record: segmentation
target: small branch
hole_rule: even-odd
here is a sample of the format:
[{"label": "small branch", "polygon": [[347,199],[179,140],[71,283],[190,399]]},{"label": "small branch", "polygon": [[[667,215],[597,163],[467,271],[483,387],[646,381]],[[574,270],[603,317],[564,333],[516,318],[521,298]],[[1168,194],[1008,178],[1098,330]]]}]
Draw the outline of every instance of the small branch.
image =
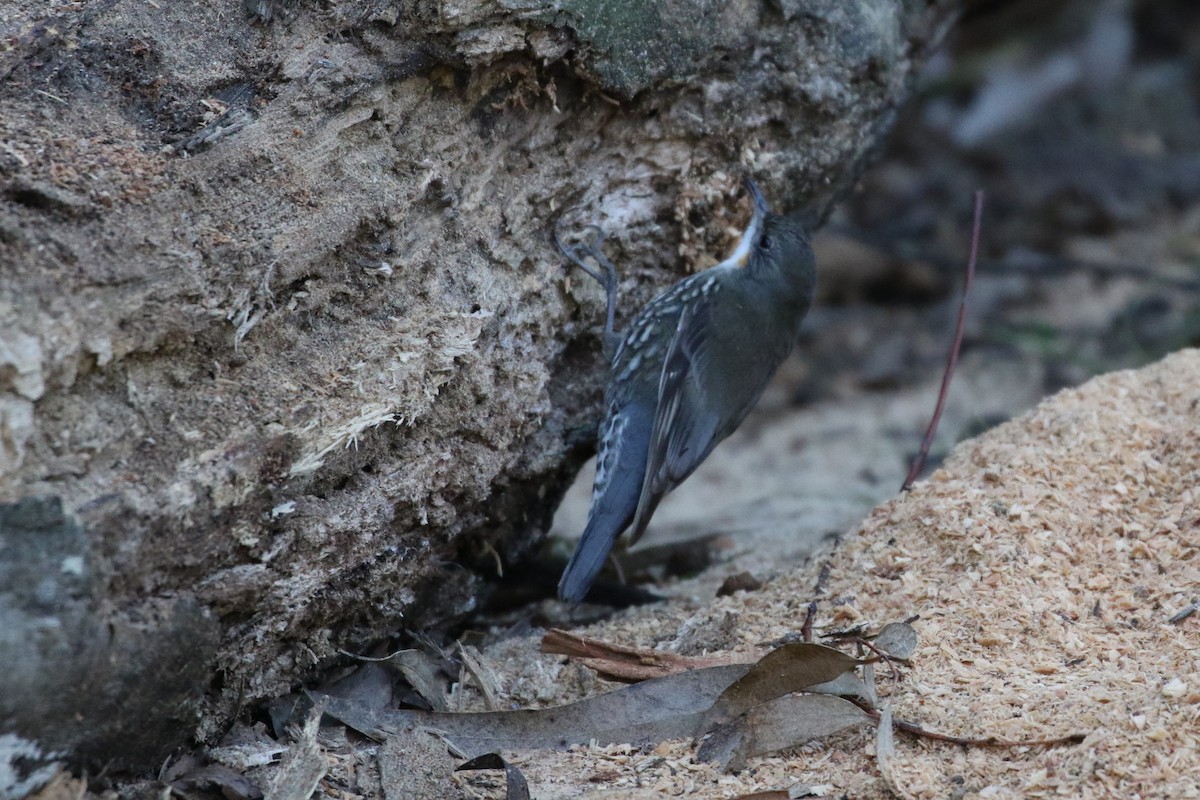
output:
[{"label": "small branch", "polygon": [[982,190],[976,190],[974,198],[974,210],[970,254],[958,314],[955,333],[933,415],[918,453],[901,488],[902,493],[908,491],[925,465],[944,407],[950,384],[957,362],[964,334],[968,298],[976,267],[984,196]]},{"label": "small branch", "polygon": [[818,606],[815,600],[809,603],[801,630],[802,640],[805,642],[813,642],[813,626]]},{"label": "small branch", "polygon": [[380,657],[371,657],[354,653],[344,649],[340,648],[335,652],[341,655],[358,661],[367,662],[385,662],[389,661],[399,654],[407,651],[407,649],[401,649],[393,652],[386,656]]},{"label": "small branch", "polygon": [[804,622],[801,629],[802,641],[807,642],[813,642],[813,628],[818,608],[817,598],[825,592],[832,568],[832,562],[831,558],[822,563],[813,591],[814,599],[808,605]]},{"label": "small branch", "polygon": [[893,724],[898,729],[915,736],[964,746],[987,747],[1002,747],[1006,748],[1019,747],[1050,746],[1065,744],[1078,744],[1086,738],[1086,734],[1072,734],[1044,739],[1024,740],[1007,740],[994,737],[980,738],[960,737],[937,733],[926,730],[915,724],[894,719]]},{"label": "small branch", "polygon": [[[918,737],[968,747],[997,747],[1008,748],[1021,747],[1052,746],[1066,744],[1078,744],[1086,739],[1086,734],[1077,733],[1043,739],[1019,740],[1010,740],[993,737],[979,738],[955,736],[929,731],[916,724],[893,719],[893,725],[897,729]],[[881,712],[871,707],[860,698],[845,697],[878,722],[881,716]]]},{"label": "small branch", "polygon": [[[875,663],[881,662],[886,664],[889,668],[894,683],[900,682],[900,674],[894,663],[893,659],[870,642],[863,638],[859,637],[852,640],[858,647],[869,649],[875,656]],[[859,649],[859,654],[861,658],[861,649]]]}]

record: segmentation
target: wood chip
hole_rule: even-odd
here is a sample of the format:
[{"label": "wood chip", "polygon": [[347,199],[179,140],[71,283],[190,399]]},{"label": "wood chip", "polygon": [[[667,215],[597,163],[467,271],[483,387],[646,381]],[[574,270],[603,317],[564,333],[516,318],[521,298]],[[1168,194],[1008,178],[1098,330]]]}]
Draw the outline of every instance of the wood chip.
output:
[{"label": "wood chip", "polygon": [[[1185,350],[1141,370],[1113,373],[1052,397],[1024,416],[959,445],[930,479],[877,508],[832,556],[816,623],[816,633],[865,621],[874,626],[915,616],[919,645],[890,699],[896,718],[952,735],[1031,740],[1090,730],[1083,744],[1022,750],[954,747],[896,735],[888,766],[890,779],[912,798],[978,797],[1181,798],[1200,796],[1199,656],[1200,613],[1171,620],[1196,600],[1200,566],[1200,350]],[[783,755],[754,757],[738,777],[699,762],[689,741],[667,742],[632,758],[614,745],[549,754],[522,768],[540,799],[685,796],[699,800],[750,794],[802,782],[830,786],[830,795],[880,800],[891,796],[876,766],[870,727],[814,742]],[[797,630],[821,569],[819,563],[798,567],[754,592],[714,598],[705,614],[735,613],[741,642],[775,641]],[[639,648],[670,640],[698,608],[681,604],[635,610],[586,631],[590,636]],[[555,672],[559,696],[537,698],[551,704],[594,690],[594,685]],[[516,676],[530,673],[529,664],[561,663],[561,657],[538,655],[531,640],[525,656],[508,667]],[[610,769],[617,777],[603,787],[587,783],[587,777]]]}]

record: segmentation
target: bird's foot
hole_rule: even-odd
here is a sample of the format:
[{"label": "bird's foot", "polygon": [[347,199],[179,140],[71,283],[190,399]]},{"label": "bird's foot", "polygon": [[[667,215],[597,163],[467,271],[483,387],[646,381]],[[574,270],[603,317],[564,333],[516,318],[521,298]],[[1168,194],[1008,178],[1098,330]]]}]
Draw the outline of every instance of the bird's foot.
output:
[{"label": "bird's foot", "polygon": [[[558,226],[555,226],[553,234],[555,243],[562,254],[574,265],[598,282],[605,289],[607,306],[606,311],[606,321],[603,335],[606,351],[613,352],[620,339],[614,329],[618,274],[616,268],[601,250],[606,235],[599,225],[587,225],[587,230],[594,232],[594,239],[574,245],[567,245],[561,238]],[[598,265],[598,269],[592,268],[585,262],[585,258],[590,258]]]}]

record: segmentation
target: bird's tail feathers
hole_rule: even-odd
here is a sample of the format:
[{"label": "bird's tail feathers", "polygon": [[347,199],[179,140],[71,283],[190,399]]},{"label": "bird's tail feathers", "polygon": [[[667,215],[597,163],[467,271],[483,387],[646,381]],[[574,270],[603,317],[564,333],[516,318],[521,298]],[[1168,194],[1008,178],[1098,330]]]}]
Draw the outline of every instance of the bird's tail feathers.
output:
[{"label": "bird's tail feathers", "polygon": [[614,543],[624,526],[616,524],[608,515],[594,515],[589,521],[575,551],[565,569],[559,584],[558,593],[560,599],[575,606],[582,602],[605,563]]}]

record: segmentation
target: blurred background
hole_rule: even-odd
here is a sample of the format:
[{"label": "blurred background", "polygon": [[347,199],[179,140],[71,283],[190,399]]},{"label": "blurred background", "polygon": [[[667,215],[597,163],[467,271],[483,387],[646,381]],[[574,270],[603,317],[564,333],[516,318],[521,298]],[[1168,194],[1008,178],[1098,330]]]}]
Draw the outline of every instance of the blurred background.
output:
[{"label": "blurred background", "polygon": [[[1147,364],[1174,350],[1200,343],[1200,4],[1192,0],[1013,1],[975,3],[926,68],[909,103],[902,108],[887,146],[814,240],[820,279],[817,303],[799,346],[746,424],[660,507],[642,544],[622,559],[627,577],[689,576],[715,561],[723,566],[699,578],[668,584],[663,591],[679,596],[708,596],[727,576],[743,571],[762,579],[809,555],[821,542],[849,531],[870,508],[897,492],[932,411],[952,336],[969,244],[972,196],[977,188],[987,193],[980,259],[959,366],[927,472],[957,443],[1028,409],[1043,397],[1105,372]],[[586,521],[592,471],[587,467],[554,520],[557,553],[565,558]]]}]

